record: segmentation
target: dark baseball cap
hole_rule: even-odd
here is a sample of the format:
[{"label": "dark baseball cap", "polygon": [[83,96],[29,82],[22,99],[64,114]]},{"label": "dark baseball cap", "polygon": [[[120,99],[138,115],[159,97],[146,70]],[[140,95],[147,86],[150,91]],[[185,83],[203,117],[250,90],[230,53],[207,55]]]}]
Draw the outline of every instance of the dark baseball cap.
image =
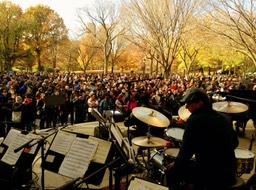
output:
[{"label": "dark baseball cap", "polygon": [[196,102],[201,100],[206,103],[210,102],[209,101],[209,97],[208,96],[202,89],[198,88],[195,88],[191,89],[185,92],[185,94],[180,101],[180,102],[185,103]]}]

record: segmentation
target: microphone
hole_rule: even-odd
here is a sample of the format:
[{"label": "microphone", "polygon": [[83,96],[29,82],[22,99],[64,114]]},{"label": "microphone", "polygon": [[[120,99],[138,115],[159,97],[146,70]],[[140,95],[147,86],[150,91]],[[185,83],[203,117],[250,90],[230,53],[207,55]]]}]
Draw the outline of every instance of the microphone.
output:
[{"label": "microphone", "polygon": [[15,153],[19,152],[20,150],[24,148],[28,148],[30,143],[35,139],[31,139],[31,140],[19,147],[15,149],[14,150]]}]

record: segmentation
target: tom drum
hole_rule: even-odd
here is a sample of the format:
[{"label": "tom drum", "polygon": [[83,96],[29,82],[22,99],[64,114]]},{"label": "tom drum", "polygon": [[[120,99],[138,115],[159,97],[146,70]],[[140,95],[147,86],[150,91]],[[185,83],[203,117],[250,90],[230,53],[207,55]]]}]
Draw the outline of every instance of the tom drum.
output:
[{"label": "tom drum", "polygon": [[237,161],[237,174],[249,173],[253,170],[255,154],[247,149],[238,148],[236,149],[235,150],[235,154]]},{"label": "tom drum", "polygon": [[180,146],[180,144],[182,141],[183,135],[184,133],[184,129],[180,128],[170,128],[166,130],[166,134],[167,138],[175,144],[175,146]]}]

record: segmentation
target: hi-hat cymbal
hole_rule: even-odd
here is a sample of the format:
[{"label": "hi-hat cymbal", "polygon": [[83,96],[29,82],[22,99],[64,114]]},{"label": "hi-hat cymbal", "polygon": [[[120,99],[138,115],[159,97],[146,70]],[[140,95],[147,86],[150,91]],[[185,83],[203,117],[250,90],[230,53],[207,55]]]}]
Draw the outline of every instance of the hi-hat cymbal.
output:
[{"label": "hi-hat cymbal", "polygon": [[161,147],[165,147],[166,145],[166,140],[163,139],[158,137],[152,137],[143,136],[139,137],[136,137],[132,139],[132,143],[135,145],[142,147],[153,148]]},{"label": "hi-hat cymbal", "polygon": [[185,108],[187,107],[184,105],[180,107],[178,111],[178,114],[180,118],[184,121],[188,121],[187,120],[191,114],[189,110]]},{"label": "hi-hat cymbal", "polygon": [[223,102],[217,102],[213,103],[213,109],[219,112],[228,113],[240,113],[244,112],[248,110],[248,106],[245,104],[239,102],[229,101],[225,101]]},{"label": "hi-hat cymbal", "polygon": [[159,112],[155,110],[149,108],[143,107],[135,107],[132,111],[133,115],[138,119],[143,122],[149,125],[156,127],[166,127],[170,125],[170,121],[169,120],[166,116]]}]

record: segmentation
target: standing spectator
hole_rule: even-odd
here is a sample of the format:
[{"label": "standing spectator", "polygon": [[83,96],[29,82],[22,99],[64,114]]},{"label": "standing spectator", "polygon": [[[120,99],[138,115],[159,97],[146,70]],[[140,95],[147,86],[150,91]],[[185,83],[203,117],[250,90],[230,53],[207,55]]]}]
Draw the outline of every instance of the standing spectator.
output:
[{"label": "standing spectator", "polygon": [[117,97],[115,103],[116,108],[120,111],[122,111],[120,112],[124,115],[125,114],[127,110],[127,106],[123,100],[123,96],[124,96],[121,92]]},{"label": "standing spectator", "polygon": [[26,124],[25,125],[25,130],[28,131],[32,131],[32,127],[33,127],[36,116],[36,107],[35,102],[31,99],[33,98],[25,98],[24,103],[23,101],[24,107],[22,120],[22,123]]},{"label": "standing spectator", "polygon": [[97,108],[98,110],[99,104],[99,103],[97,99],[96,100],[96,96],[94,92],[92,90],[89,95],[90,97],[88,100],[88,121],[95,121],[95,119],[91,113],[92,112],[92,108]]},{"label": "standing spectator", "polygon": [[23,100],[21,96],[17,96],[15,99],[15,103],[14,101],[12,109],[13,110],[13,114],[12,114],[14,117],[14,114],[16,118],[13,117],[12,120],[12,121],[16,123],[15,126],[20,129],[25,130],[25,124],[21,121],[25,120],[23,119],[24,115],[24,107],[25,109],[23,102]]},{"label": "standing spectator", "polygon": [[75,91],[74,94],[73,102],[74,106],[75,122],[74,120],[75,125],[77,123],[83,123],[85,120],[85,110],[84,112],[85,105],[85,101],[83,96],[81,96],[79,91]]},{"label": "standing spectator", "polygon": [[67,126],[68,121],[68,117],[70,114],[70,121],[72,126],[74,123],[74,105],[72,101],[71,101],[68,93],[67,92],[63,94],[65,98],[65,104],[61,105],[60,116],[61,125],[63,126]]},{"label": "standing spectator", "polygon": [[109,93],[105,93],[105,97],[104,99],[100,101],[99,107],[99,111],[102,115],[104,111],[114,109],[114,102],[113,104],[111,97],[110,99],[110,95]]},{"label": "standing spectator", "polygon": [[45,128],[45,124],[47,121],[47,114],[45,110],[45,93],[41,93],[40,96],[40,97],[41,98],[37,99],[36,106],[37,112],[37,116],[39,119],[40,120],[39,125],[40,129],[44,129]]},{"label": "standing spectator", "polygon": [[3,112],[2,113],[3,121],[11,121],[12,117],[12,106],[13,102],[11,100],[11,96],[6,89],[3,89],[2,92],[2,98],[3,96],[2,104],[2,108]]}]

